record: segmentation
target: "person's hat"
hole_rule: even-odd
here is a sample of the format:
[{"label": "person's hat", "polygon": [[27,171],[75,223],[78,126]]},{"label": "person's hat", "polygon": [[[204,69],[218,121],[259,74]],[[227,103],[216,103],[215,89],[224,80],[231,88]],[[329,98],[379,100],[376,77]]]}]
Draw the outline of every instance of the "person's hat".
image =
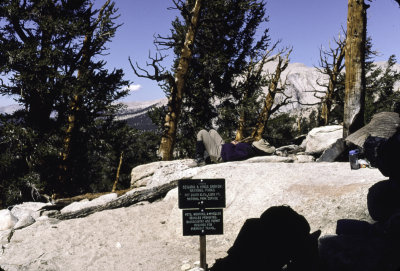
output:
[{"label": "person's hat", "polygon": [[252,144],[252,145],[259,150],[267,154],[273,154],[275,151],[275,147],[271,146],[265,139],[261,139],[257,141],[254,141]]}]

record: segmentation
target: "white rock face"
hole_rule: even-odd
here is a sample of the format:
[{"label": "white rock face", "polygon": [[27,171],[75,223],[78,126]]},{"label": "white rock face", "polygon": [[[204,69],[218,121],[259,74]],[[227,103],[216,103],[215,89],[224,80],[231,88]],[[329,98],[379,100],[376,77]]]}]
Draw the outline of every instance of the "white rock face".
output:
[{"label": "white rock face", "polygon": [[333,125],[331,126],[318,127],[311,130],[307,136],[304,143],[305,145],[305,152],[311,154],[317,154],[321,153],[334,143],[339,139],[343,137],[343,127],[340,125]]},{"label": "white rock face", "polygon": [[14,226],[18,221],[18,220],[9,210],[5,209],[4,210],[0,210],[0,231],[3,231],[8,230],[13,228]]}]

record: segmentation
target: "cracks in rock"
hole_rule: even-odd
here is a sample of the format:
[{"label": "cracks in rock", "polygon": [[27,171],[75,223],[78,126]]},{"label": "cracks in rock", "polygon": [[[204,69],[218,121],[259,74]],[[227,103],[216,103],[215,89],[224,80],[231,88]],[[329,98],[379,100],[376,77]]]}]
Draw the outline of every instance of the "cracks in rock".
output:
[{"label": "cracks in rock", "polygon": [[10,243],[15,231],[16,230],[12,229],[7,239],[8,243]]},{"label": "cracks in rock", "polygon": [[[10,243],[15,231],[13,228],[8,235],[7,238],[7,243],[8,244],[4,245],[1,246],[2,252],[1,254],[4,254],[5,248],[6,250],[6,246]],[[0,271],[4,270],[3,269],[2,270],[0,266]]]}]

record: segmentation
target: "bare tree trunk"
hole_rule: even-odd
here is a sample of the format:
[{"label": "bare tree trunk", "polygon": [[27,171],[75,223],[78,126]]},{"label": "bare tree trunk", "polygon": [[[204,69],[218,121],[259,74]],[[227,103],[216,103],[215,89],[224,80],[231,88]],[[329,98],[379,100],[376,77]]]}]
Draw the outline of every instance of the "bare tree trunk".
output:
[{"label": "bare tree trunk", "polygon": [[345,85],[344,121],[343,122],[343,137],[347,137],[347,136],[360,128],[364,125],[365,92],[365,55],[366,33],[366,28],[367,20],[366,16],[368,5],[364,4],[364,0],[348,0],[348,7],[347,30],[345,61],[346,72]]},{"label": "bare tree trunk", "polygon": [[276,93],[281,90],[278,87],[280,80],[282,72],[286,69],[289,63],[289,56],[291,51],[286,55],[285,61],[279,54],[278,59],[278,63],[275,72],[268,88],[268,93],[264,102],[263,108],[257,120],[256,126],[254,128],[251,137],[256,140],[260,140],[269,119],[272,113],[272,108],[274,104]]},{"label": "bare tree trunk", "polygon": [[[249,91],[249,87],[247,84],[242,97],[242,107],[239,113],[238,130],[237,128],[235,139],[236,141],[240,141],[244,139],[245,137],[245,130],[247,118],[246,113],[245,104],[248,98]],[[247,80],[251,75],[253,71],[253,63],[251,63],[247,73]],[[263,67],[259,68],[260,69]]]},{"label": "bare tree trunk", "polygon": [[113,185],[111,192],[115,192],[116,190],[119,179],[120,171],[122,165],[123,157],[123,150],[120,155],[120,157],[119,164],[117,169],[116,178]]},{"label": "bare tree trunk", "polygon": [[244,137],[246,119],[246,115],[244,111],[244,109],[240,114],[238,127],[235,138],[236,141],[240,141],[245,138]]},{"label": "bare tree trunk", "polygon": [[322,103],[321,117],[325,126],[329,124],[331,108],[333,104],[333,99],[334,93],[337,87],[338,81],[338,77],[341,72],[343,67],[342,63],[345,56],[345,42],[340,39],[335,41],[338,46],[335,50],[331,48],[329,53],[325,52],[332,57],[332,64],[329,64],[327,58],[324,58],[321,54],[321,63],[325,71],[321,71],[329,76],[329,81],[327,87],[327,91]]},{"label": "bare tree trunk", "polygon": [[[337,78],[340,72],[339,68],[336,64],[341,65],[340,63],[336,63],[335,65],[331,75],[330,75],[327,92],[325,96],[322,104],[321,117],[323,120],[324,125],[329,125],[330,115],[333,103],[333,97],[337,84]],[[344,52],[343,50],[343,54],[344,56]]]},{"label": "bare tree trunk", "polygon": [[192,55],[192,51],[191,49],[193,45],[195,37],[195,33],[200,14],[201,0],[197,0],[192,11],[192,18],[186,34],[184,45],[182,49],[177,70],[175,74],[175,83],[171,88],[171,93],[168,102],[168,111],[165,118],[164,130],[159,150],[159,154],[162,158],[163,161],[173,160],[173,151],[176,139],[177,127],[179,119],[184,92],[184,88],[186,76]]}]

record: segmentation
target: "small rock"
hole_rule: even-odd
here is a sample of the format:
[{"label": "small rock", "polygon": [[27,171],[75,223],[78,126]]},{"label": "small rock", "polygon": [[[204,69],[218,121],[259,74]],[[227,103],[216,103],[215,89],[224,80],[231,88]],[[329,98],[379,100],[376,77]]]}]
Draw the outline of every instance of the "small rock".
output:
[{"label": "small rock", "polygon": [[182,271],[186,271],[190,270],[191,266],[189,263],[186,263],[182,265],[181,268]]},{"label": "small rock", "polygon": [[292,144],[294,145],[289,145],[280,147],[276,149],[276,155],[283,156],[288,156],[290,154],[295,154],[301,151],[304,151],[304,148],[299,147],[301,146],[296,145]]},{"label": "small rock", "polygon": [[315,158],[313,156],[309,155],[296,155],[296,160],[297,158],[296,162],[299,163],[303,163],[314,162],[315,160]]}]

